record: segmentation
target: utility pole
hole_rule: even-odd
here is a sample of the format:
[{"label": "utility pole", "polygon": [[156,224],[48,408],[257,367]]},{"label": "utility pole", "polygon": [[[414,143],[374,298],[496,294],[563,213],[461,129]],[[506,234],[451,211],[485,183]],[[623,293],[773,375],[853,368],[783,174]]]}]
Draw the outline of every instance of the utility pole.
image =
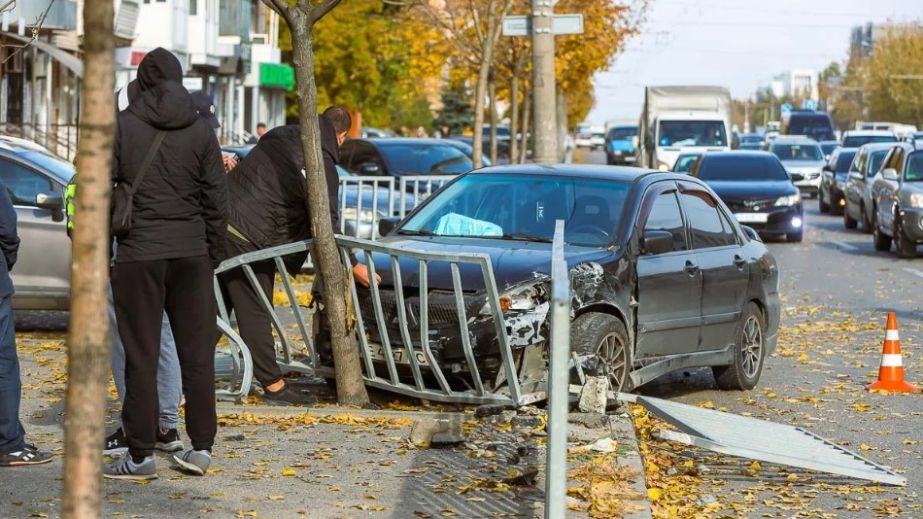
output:
[{"label": "utility pole", "polygon": [[555,53],[554,35],[552,31],[554,0],[532,0],[533,77],[533,103],[534,108],[533,139],[533,158],[536,163],[550,163],[558,161],[556,117],[556,85],[554,57]]}]

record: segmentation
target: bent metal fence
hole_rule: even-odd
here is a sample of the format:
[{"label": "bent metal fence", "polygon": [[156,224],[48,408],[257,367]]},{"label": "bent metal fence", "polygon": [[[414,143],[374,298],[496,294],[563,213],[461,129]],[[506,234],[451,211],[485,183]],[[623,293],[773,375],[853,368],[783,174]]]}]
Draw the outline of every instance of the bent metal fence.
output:
[{"label": "bent metal fence", "polygon": [[[452,403],[525,405],[545,398],[544,381],[528,377],[526,348],[512,349],[509,328],[503,312],[490,258],[482,254],[429,252],[417,251],[339,235],[336,241],[345,262],[352,253],[371,270],[372,287],[364,288],[349,274],[347,295],[356,315],[355,332],[366,385],[426,400]],[[218,327],[226,337],[219,352],[219,396],[237,399],[247,395],[252,383],[252,364],[248,347],[237,333],[222,296],[218,276],[239,268],[260,295],[261,306],[270,313],[276,345],[277,360],[284,371],[295,371],[326,378],[335,376],[326,346],[314,343],[320,320],[299,297],[285,264],[284,257],[310,251],[310,240],[249,253],[226,260],[216,270],[215,291],[219,304]],[[272,294],[263,294],[252,267],[259,262],[273,262],[281,276],[281,289],[289,304],[274,307]],[[445,345],[445,335],[451,335],[461,353],[449,362],[437,347]],[[490,336],[490,351],[485,360],[484,346],[475,343],[474,325],[481,337]],[[539,362],[544,363],[543,345],[537,345]],[[430,280],[434,271],[439,273],[439,287]],[[375,282],[375,274],[382,275],[382,283]]]},{"label": "bent metal fence", "polygon": [[380,237],[377,232],[379,219],[387,217],[398,217],[402,218],[418,205],[455,176],[451,175],[419,175],[395,177],[391,176],[364,176],[353,175],[340,177],[340,184],[338,202],[340,217],[339,234],[370,240],[376,240]]}]

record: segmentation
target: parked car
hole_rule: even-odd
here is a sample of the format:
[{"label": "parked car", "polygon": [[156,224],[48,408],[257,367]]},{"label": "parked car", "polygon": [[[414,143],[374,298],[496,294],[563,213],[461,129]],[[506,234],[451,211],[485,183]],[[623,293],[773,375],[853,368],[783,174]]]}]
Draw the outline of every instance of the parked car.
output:
[{"label": "parked car", "polygon": [[612,165],[632,165],[636,163],[637,157],[638,131],[637,125],[618,125],[610,128],[606,133],[605,146],[607,157],[607,164]]},{"label": "parked car", "polygon": [[875,249],[882,251],[889,250],[893,241],[898,258],[912,258],[916,256],[916,247],[923,239],[923,150],[906,143],[897,143],[888,153],[880,169],[876,174],[873,181],[871,191],[873,203],[873,217],[872,226]]},{"label": "parked car", "polygon": [[362,127],[362,138],[382,138],[395,137],[396,135],[393,131],[371,127]]},{"label": "parked car", "polygon": [[[473,141],[472,137],[460,136],[453,136],[443,140],[443,142],[456,146],[464,152],[469,158],[473,157]],[[508,160],[511,150],[509,141],[502,141],[498,139],[498,162],[502,162]],[[488,166],[493,165],[490,160],[489,135],[482,140],[482,166]]]},{"label": "parked car", "polygon": [[845,203],[845,198],[844,194],[847,174],[857,152],[856,148],[843,147],[835,149],[822,171],[821,182],[818,198],[820,213],[842,214]]},{"label": "parked car", "polygon": [[764,135],[755,133],[745,134],[740,137],[739,150],[762,150],[766,141]]},{"label": "parked car", "polygon": [[442,139],[416,138],[378,138],[374,139],[356,139],[347,141],[340,147],[340,163],[348,171],[363,176],[372,176],[385,175],[394,177],[428,175],[456,175],[470,171],[474,167],[470,155],[461,147]]},{"label": "parked car", "polygon": [[377,193],[375,187],[376,182],[365,179],[349,172],[340,166],[336,166],[340,181],[339,196],[338,200],[339,206],[342,232],[347,235],[365,239],[373,239],[377,237],[378,223],[381,219],[389,217],[398,217],[411,211],[417,204],[417,199],[413,193],[401,192],[398,185],[392,190],[387,183],[378,183]]},{"label": "parked car", "polygon": [[863,232],[872,233],[872,211],[873,205],[871,191],[872,179],[879,170],[887,153],[894,147],[894,143],[879,143],[877,144],[866,144],[859,149],[851,165],[847,177],[845,190],[844,225],[847,229],[855,229],[861,220]]},{"label": "parked car", "polygon": [[793,183],[805,194],[816,197],[819,192],[821,171],[825,164],[824,155],[817,141],[801,136],[781,136],[772,143],[770,150],[781,160]]},{"label": "parked car", "polygon": [[679,155],[671,171],[679,173],[691,173],[704,153],[701,152],[684,152]]},{"label": "parked car", "polygon": [[897,136],[892,131],[872,130],[852,130],[844,132],[843,137],[843,146],[849,148],[857,148],[865,144],[872,143],[879,143],[898,142]]},{"label": "parked car", "polygon": [[21,241],[16,266],[11,272],[16,291],[13,297],[14,309],[66,310],[69,306],[71,255],[70,241],[67,236],[63,197],[65,188],[75,173],[73,165],[31,142],[0,137],[0,182],[7,190],[16,210],[18,231]]},{"label": "parked car", "polygon": [[[565,219],[565,254],[571,274],[573,318],[570,344],[588,374],[608,377],[613,390],[623,390],[645,383],[668,371],[695,366],[711,366],[721,389],[748,389],[757,385],[765,358],[775,349],[780,313],[778,268],[774,257],[753,231],[736,224],[731,212],[705,183],[686,175],[618,167],[528,165],[486,168],[461,175],[420,206],[400,224],[384,219],[382,242],[405,250],[480,253],[490,258],[515,356],[531,345],[547,346],[550,284],[550,249],[556,220]],[[430,350],[445,372],[466,373],[467,359],[462,349],[451,268],[433,265],[428,269]],[[484,380],[502,380],[496,335],[480,269],[459,266],[469,338],[474,350],[474,360]],[[392,345],[405,343],[397,328],[393,279],[388,256],[376,254],[375,265],[381,265],[381,298],[386,330],[378,329],[369,292],[360,295],[359,307],[373,344],[387,331]],[[405,304],[419,315],[419,260],[404,257],[399,261]],[[409,322],[411,346],[420,350],[418,323]]]},{"label": "parked car", "polygon": [[823,141],[819,142],[820,145],[825,158],[825,160],[829,160],[831,155],[833,151],[841,146],[840,142],[835,140],[831,140],[827,141]]},{"label": "parked car", "polygon": [[711,152],[701,158],[695,169],[695,177],[708,184],[719,196],[740,223],[751,227],[763,235],[785,236],[788,242],[801,242],[803,238],[803,209],[800,192],[792,183],[779,159],[771,153],[747,151]]}]

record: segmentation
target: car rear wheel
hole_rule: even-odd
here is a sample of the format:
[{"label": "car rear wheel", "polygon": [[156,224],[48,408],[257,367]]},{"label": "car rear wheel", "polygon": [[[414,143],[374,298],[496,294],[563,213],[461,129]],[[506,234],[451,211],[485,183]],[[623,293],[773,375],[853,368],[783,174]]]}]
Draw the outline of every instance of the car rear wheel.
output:
[{"label": "car rear wheel", "polygon": [[877,212],[873,209],[872,223],[871,224],[873,231],[873,240],[874,246],[877,251],[886,251],[890,250],[892,241],[891,237],[882,233],[876,217]]},{"label": "car rear wheel", "polygon": [[615,316],[595,312],[581,315],[571,323],[571,347],[583,360],[583,372],[589,376],[604,376],[608,379],[611,390],[616,392],[628,389],[627,383],[630,366],[628,334],[622,321]]},{"label": "car rear wheel", "polygon": [[900,215],[895,215],[893,229],[893,239],[895,247],[895,252],[898,258],[907,259],[913,259],[916,255],[916,242],[907,237],[903,229],[902,219],[901,219]]},{"label": "car rear wheel", "polygon": [[843,217],[844,227],[847,229],[854,229],[858,226],[858,221],[850,216],[849,211],[843,211]]},{"label": "car rear wheel", "polygon": [[713,367],[713,372],[718,388],[726,390],[748,390],[756,386],[760,377],[765,355],[765,348],[764,335],[765,325],[762,313],[756,303],[750,302],[745,309],[738,327],[735,339],[733,363],[729,365]]},{"label": "car rear wheel", "polygon": [[818,204],[820,213],[829,213],[831,209],[830,204],[824,201],[824,197],[823,190],[821,190],[818,199],[819,203]]}]

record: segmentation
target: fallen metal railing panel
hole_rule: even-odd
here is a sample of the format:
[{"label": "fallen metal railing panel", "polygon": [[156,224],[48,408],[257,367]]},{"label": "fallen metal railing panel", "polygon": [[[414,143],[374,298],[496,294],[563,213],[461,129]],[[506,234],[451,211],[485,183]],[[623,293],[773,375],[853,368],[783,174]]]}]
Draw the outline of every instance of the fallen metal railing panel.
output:
[{"label": "fallen metal railing panel", "polygon": [[[398,207],[400,217],[404,218],[414,207],[422,202],[451,180],[457,177],[456,175],[404,175],[399,177],[400,181],[399,187],[400,199]],[[407,203],[407,194],[413,194],[413,204]]]},{"label": "fallen metal railing panel", "polygon": [[815,434],[802,428],[693,406],[651,397],[619,394],[619,399],[640,404],[658,417],[677,427],[679,431],[661,430],[656,434],[661,438],[699,447],[723,454],[818,471],[892,485],[906,486],[906,479],[890,470]]},{"label": "fallen metal railing panel", "polygon": [[[378,238],[377,226],[381,215],[394,216],[403,197],[396,189],[396,178],[392,176],[348,176],[340,178],[339,197],[340,233],[360,238],[374,240]],[[370,200],[365,200],[365,195],[370,195]]]}]

